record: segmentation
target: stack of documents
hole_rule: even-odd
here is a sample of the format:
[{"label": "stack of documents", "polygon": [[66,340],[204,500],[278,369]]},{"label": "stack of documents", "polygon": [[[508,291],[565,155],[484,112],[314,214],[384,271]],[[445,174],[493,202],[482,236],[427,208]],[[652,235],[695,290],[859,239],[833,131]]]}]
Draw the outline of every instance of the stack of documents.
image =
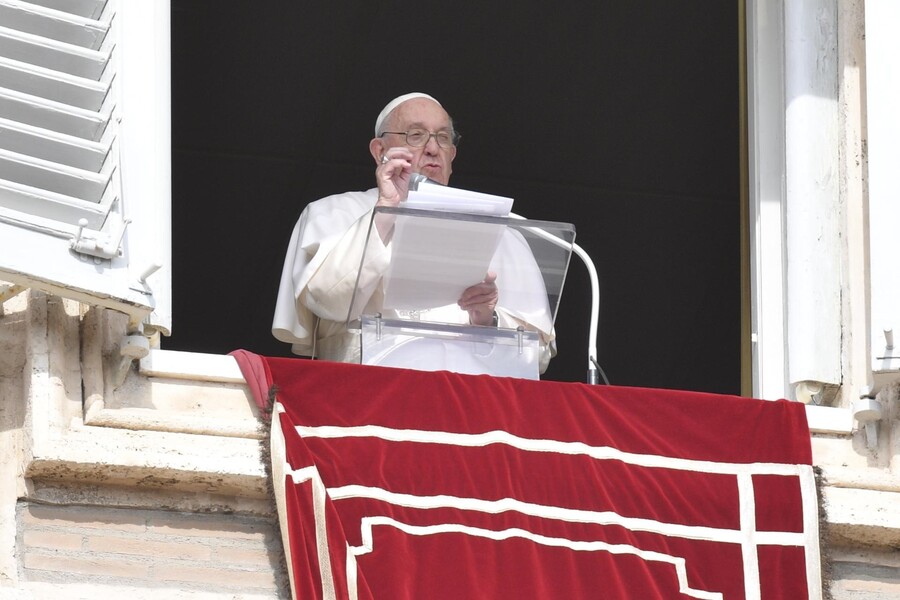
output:
[{"label": "stack of documents", "polygon": [[410,191],[407,199],[400,207],[429,210],[436,210],[504,217],[508,215],[514,202],[512,198],[505,197],[449,187],[436,184],[422,183],[416,191]]},{"label": "stack of documents", "polygon": [[[388,309],[420,311],[455,304],[465,289],[480,282],[485,278],[506,226],[501,224],[481,222],[469,218],[462,220],[436,218],[409,214],[397,216],[391,243],[391,264],[384,278],[384,308]],[[401,204],[402,208],[503,217],[508,215],[514,199],[431,184],[422,184],[418,191],[410,192],[407,201]]]}]

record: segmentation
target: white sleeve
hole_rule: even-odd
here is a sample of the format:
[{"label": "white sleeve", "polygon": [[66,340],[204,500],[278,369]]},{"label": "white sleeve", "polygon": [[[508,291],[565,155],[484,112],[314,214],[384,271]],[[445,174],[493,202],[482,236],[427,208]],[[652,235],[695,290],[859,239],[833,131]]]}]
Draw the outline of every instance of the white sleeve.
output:
[{"label": "white sleeve", "polygon": [[[327,283],[347,278],[355,285],[355,272],[359,266],[359,258],[352,265],[348,263],[342,266],[340,257],[348,257],[354,244],[359,243],[360,253],[362,246],[358,236],[365,236],[371,216],[371,210],[376,198],[375,189],[367,192],[350,192],[329,197],[309,204],[303,211],[294,227],[284,260],[272,326],[273,336],[280,341],[292,344],[294,354],[311,355],[317,323],[320,317],[341,321],[346,320],[350,298],[342,299],[337,295],[331,300],[321,291],[334,286]],[[311,282],[316,290],[313,300],[309,305],[309,286]],[[375,271],[380,252],[373,252]],[[349,274],[343,268],[348,265],[354,272]]]},{"label": "white sleeve", "polygon": [[350,313],[350,302],[354,301],[354,312],[360,313],[372,296],[390,262],[390,252],[376,232],[369,233],[373,212],[370,210],[356,221],[325,255],[299,295],[298,300],[317,316],[334,321],[345,321]]}]

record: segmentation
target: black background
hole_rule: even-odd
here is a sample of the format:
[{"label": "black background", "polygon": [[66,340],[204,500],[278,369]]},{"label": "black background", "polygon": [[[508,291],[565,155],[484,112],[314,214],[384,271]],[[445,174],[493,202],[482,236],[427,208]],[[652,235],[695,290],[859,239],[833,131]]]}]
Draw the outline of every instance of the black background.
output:
[{"label": "black background", "polygon": [[[515,197],[515,211],[531,218],[575,223],[578,243],[591,255],[599,271],[602,294],[599,359],[612,384],[740,393],[740,163],[738,93],[738,3],[718,0],[605,0],[586,3],[427,1],[414,4],[374,0],[341,0],[324,3],[172,0],[174,296],[173,335],[163,341],[163,348],[220,353],[242,348],[266,355],[290,355],[288,347],[270,336],[271,320],[284,254],[293,225],[306,202],[334,193],[372,187],[374,164],[367,150],[376,115],[390,98],[416,90],[435,95],[452,115],[463,137],[454,166],[452,186]],[[564,381],[585,380],[590,290],[584,267],[573,257],[557,321],[559,352],[545,378]]]}]

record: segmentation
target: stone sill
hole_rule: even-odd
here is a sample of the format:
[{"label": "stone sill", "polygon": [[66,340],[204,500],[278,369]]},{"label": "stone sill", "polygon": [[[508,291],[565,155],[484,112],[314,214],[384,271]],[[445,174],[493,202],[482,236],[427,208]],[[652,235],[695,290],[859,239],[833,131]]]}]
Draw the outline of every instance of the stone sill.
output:
[{"label": "stone sill", "polygon": [[[114,390],[105,389],[96,395],[103,398],[89,403],[83,419],[83,425],[139,431],[156,431],[261,440],[267,438],[267,423],[262,419],[235,360],[231,356],[160,350],[153,350],[140,362],[138,371],[129,375],[122,386]],[[99,389],[100,382],[94,382]]]},{"label": "stone sill", "polygon": [[166,377],[211,382],[244,384],[245,382],[237,363],[233,357],[228,355],[208,354],[154,349],[146,357],[140,360],[140,373],[149,377]]},{"label": "stone sill", "polygon": [[259,506],[253,510],[268,510],[268,499],[267,453],[268,422],[263,420],[235,361],[231,356],[152,350],[137,369],[132,368],[121,385],[113,385],[99,353],[100,343],[85,343],[81,373],[84,404],[74,401],[69,387],[58,383],[70,375],[58,375],[65,364],[51,343],[48,354],[36,353],[35,372],[28,387],[31,409],[27,415],[25,477],[35,482],[34,489],[69,487],[73,489],[130,489],[150,495],[163,492],[187,498],[192,494],[213,494],[236,506]]},{"label": "stone sill", "polygon": [[806,412],[809,429],[812,434],[849,435],[853,434],[853,418],[850,410],[845,408],[839,408],[811,405],[806,405]]}]

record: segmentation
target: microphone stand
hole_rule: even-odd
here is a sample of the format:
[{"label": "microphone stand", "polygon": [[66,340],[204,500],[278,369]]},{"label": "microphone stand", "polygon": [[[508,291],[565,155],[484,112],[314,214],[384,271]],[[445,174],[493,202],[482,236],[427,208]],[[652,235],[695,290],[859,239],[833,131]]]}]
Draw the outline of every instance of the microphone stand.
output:
[{"label": "microphone stand", "polygon": [[[571,242],[572,250],[583,262],[588,272],[591,288],[591,309],[588,345],[588,365],[586,382],[593,385],[599,383],[600,375],[603,375],[604,382],[609,385],[608,381],[599,366],[597,359],[597,344],[599,316],[599,301],[600,295],[599,280],[595,266],[587,253],[578,244]],[[528,227],[529,231],[550,242],[560,247],[569,247],[568,243],[554,235],[538,228]],[[508,213],[511,218],[526,220],[523,216],[513,213]]]}]

